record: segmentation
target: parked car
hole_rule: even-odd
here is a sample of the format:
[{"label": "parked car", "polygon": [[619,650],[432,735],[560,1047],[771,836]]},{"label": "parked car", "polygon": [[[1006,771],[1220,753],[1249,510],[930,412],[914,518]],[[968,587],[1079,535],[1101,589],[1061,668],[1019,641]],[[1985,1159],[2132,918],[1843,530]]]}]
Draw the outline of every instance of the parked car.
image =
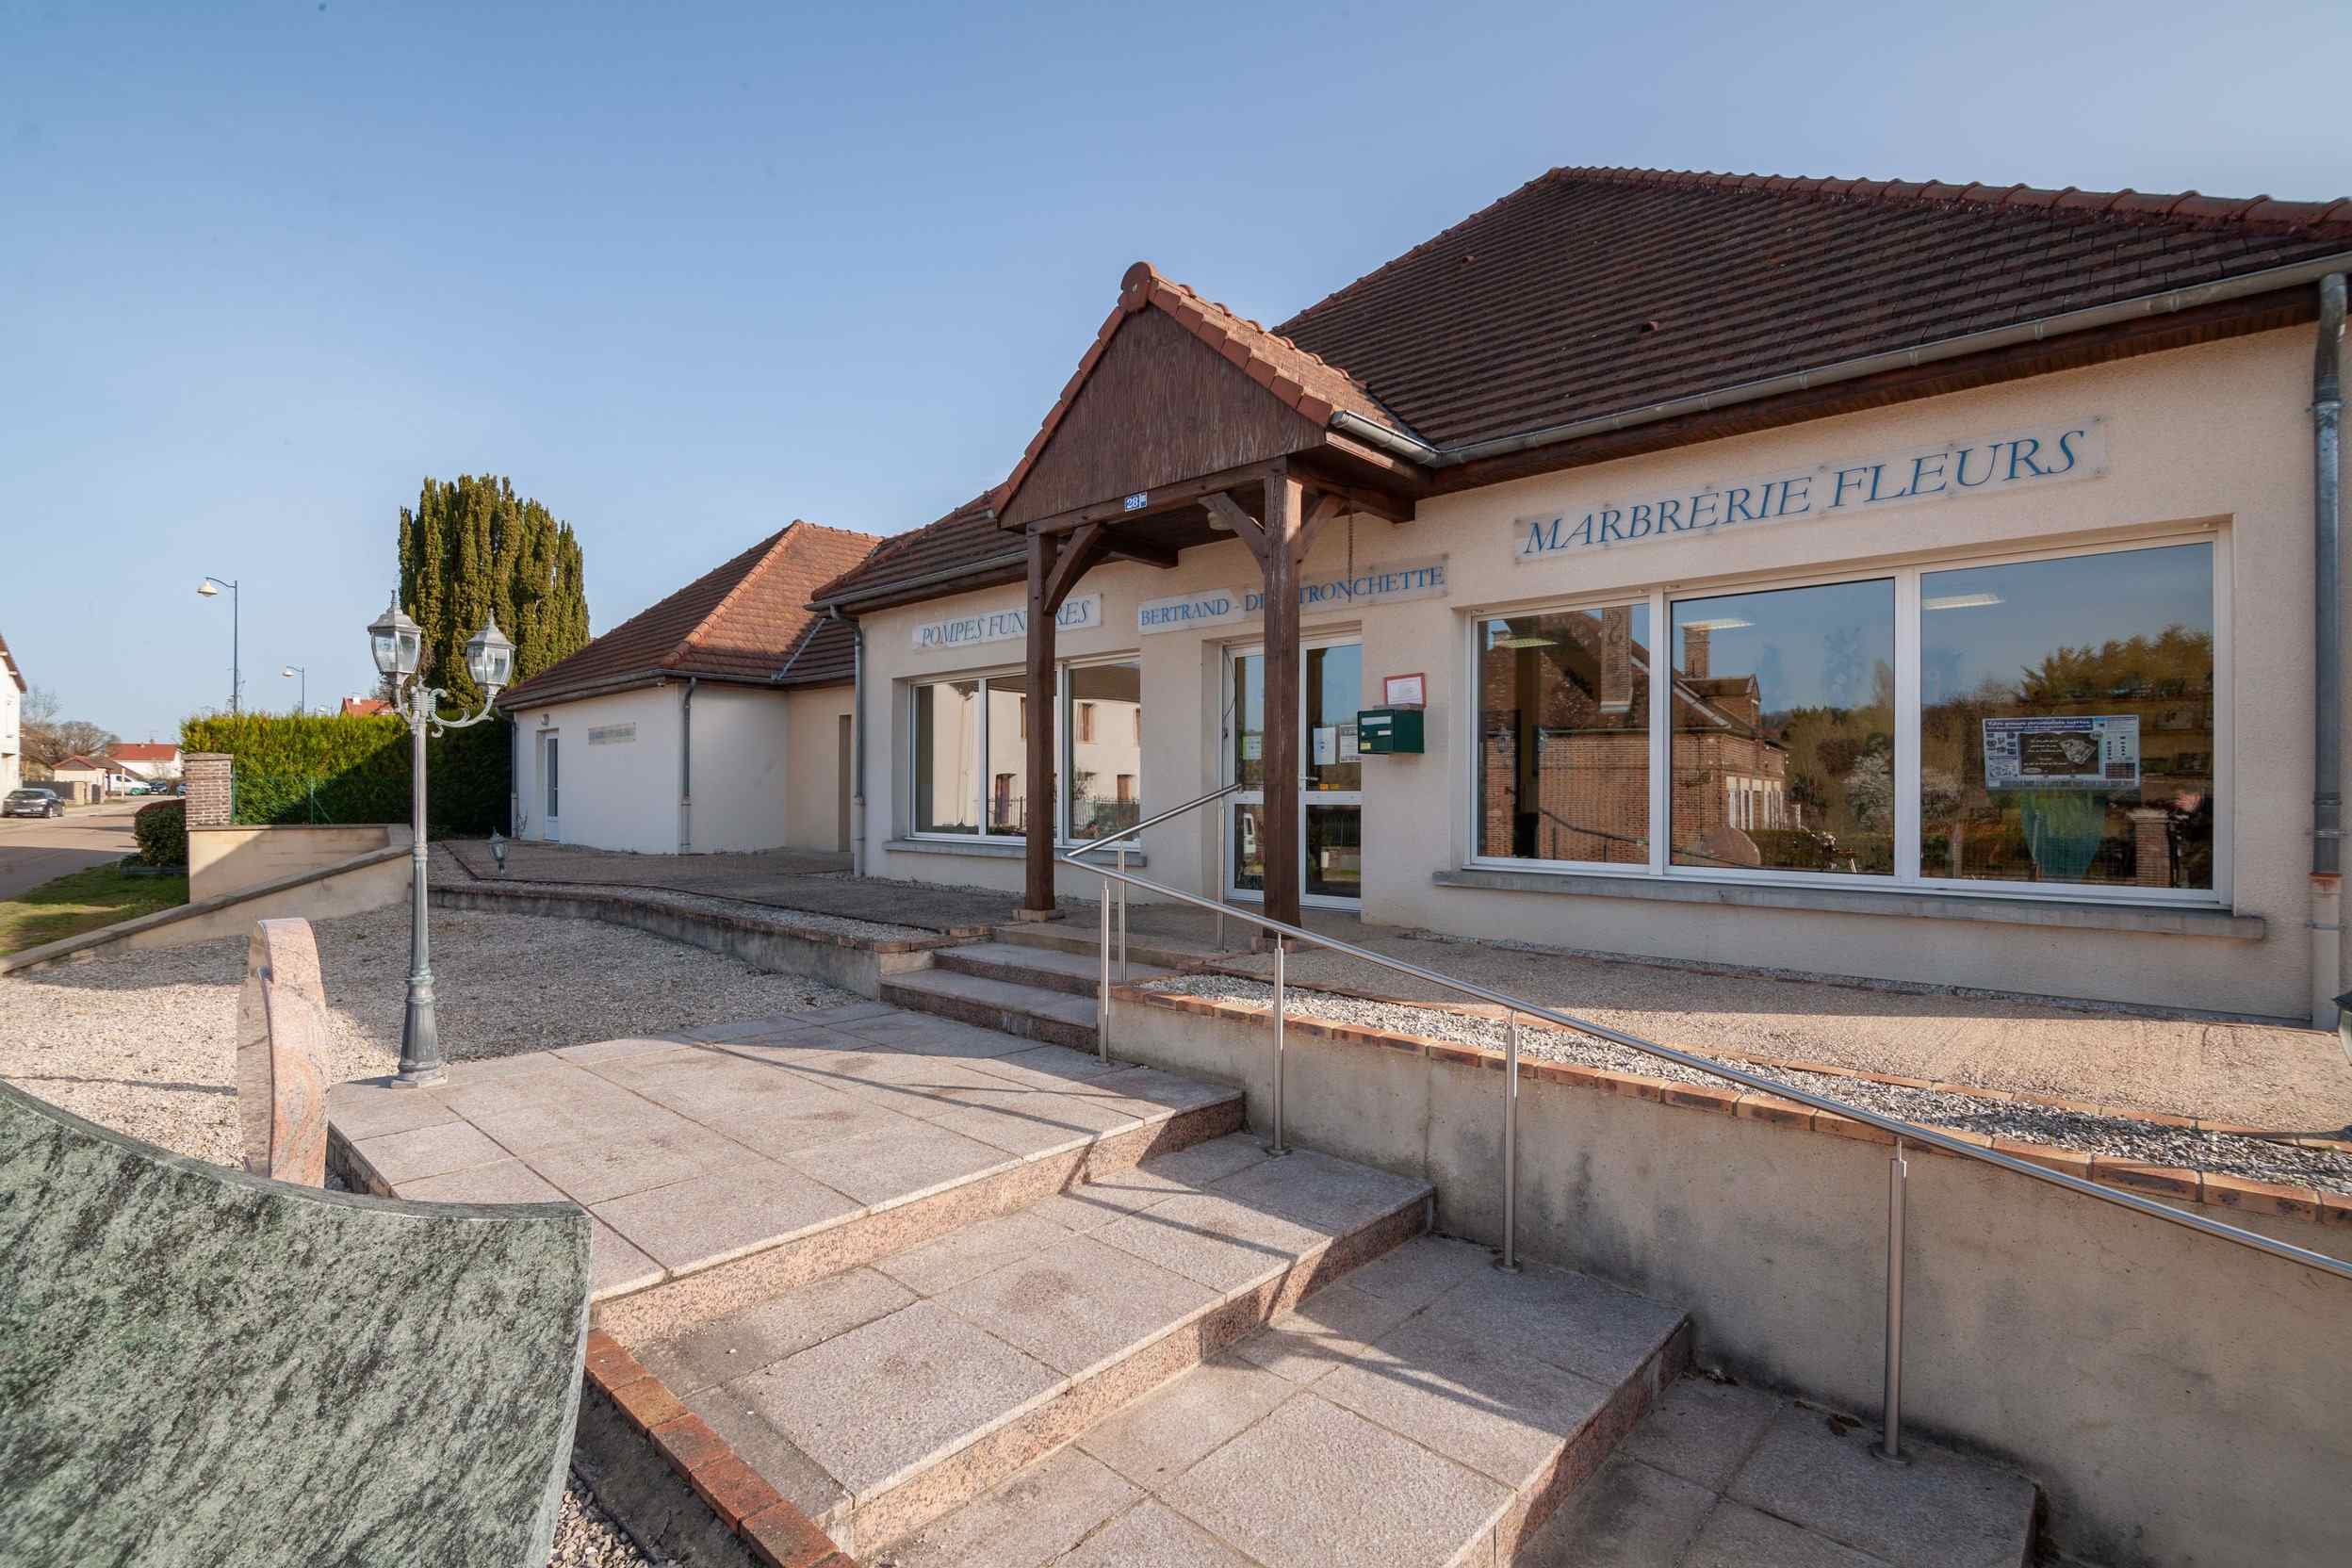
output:
[{"label": "parked car", "polygon": [[65,803],[53,792],[45,788],[28,787],[10,792],[0,805],[0,817],[59,817],[65,813]]}]

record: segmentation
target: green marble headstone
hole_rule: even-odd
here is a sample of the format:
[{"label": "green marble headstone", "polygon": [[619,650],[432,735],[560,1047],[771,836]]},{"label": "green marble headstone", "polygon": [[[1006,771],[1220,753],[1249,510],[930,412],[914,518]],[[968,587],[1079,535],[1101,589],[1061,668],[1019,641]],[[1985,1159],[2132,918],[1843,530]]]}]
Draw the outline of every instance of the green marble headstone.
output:
[{"label": "green marble headstone", "polygon": [[445,1568],[545,1564],[575,1426],[587,1321],[589,1220],[572,1204],[470,1205],[407,1202],[304,1188],[180,1156],[105,1130],[0,1084],[0,1563]]}]

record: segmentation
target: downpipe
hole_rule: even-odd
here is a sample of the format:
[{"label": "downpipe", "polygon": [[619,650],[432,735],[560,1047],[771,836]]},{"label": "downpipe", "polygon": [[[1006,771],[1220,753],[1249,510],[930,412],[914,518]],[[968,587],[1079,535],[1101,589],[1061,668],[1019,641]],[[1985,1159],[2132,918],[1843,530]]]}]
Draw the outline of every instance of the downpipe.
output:
[{"label": "downpipe", "polygon": [[678,820],[678,852],[683,855],[693,850],[693,796],[692,792],[693,708],[697,678],[689,677],[681,694],[681,735]]},{"label": "downpipe", "polygon": [[[853,790],[851,818],[852,875],[863,877],[867,873],[867,813],[865,751],[867,735],[862,620],[849,619],[853,644],[853,710],[852,716]],[[827,615],[836,622],[845,621],[837,603],[826,607]]]},{"label": "downpipe", "polygon": [[2312,413],[2314,428],[2314,727],[2313,835],[2310,882],[2311,1020],[2314,1029],[2336,1029],[2341,1016],[2336,997],[2343,988],[2341,851],[2342,832],[2343,679],[2341,531],[2342,415],[2341,351],[2346,309],[2346,276],[2339,270],[2319,280],[2319,318],[2314,357]]}]

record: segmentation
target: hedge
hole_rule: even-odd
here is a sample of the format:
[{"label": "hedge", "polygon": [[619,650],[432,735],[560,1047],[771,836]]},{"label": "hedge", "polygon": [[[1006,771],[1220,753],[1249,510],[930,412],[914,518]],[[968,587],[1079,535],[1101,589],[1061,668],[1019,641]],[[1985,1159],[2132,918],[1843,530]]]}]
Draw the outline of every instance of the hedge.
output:
[{"label": "hedge", "polygon": [[[411,742],[405,722],[394,715],[212,715],[188,719],[180,733],[183,753],[227,753],[234,758],[233,821],[251,825],[406,823],[411,817]],[[471,727],[446,732],[429,741],[429,833],[437,836],[479,836],[508,829],[512,726],[496,717]]]},{"label": "hedge", "polygon": [[139,808],[134,814],[134,833],[141,861],[152,866],[184,867],[188,859],[184,803],[178,800],[152,802]]}]

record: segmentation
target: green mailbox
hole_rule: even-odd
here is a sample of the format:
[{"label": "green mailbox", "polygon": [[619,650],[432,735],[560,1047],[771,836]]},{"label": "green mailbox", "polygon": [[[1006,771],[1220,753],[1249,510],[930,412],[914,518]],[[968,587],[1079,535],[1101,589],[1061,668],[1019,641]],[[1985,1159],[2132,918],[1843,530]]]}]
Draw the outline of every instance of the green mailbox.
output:
[{"label": "green mailbox", "polygon": [[1424,750],[1424,711],[1418,708],[1389,707],[1362,710],[1357,716],[1359,748],[1364,754],[1421,754]]}]

